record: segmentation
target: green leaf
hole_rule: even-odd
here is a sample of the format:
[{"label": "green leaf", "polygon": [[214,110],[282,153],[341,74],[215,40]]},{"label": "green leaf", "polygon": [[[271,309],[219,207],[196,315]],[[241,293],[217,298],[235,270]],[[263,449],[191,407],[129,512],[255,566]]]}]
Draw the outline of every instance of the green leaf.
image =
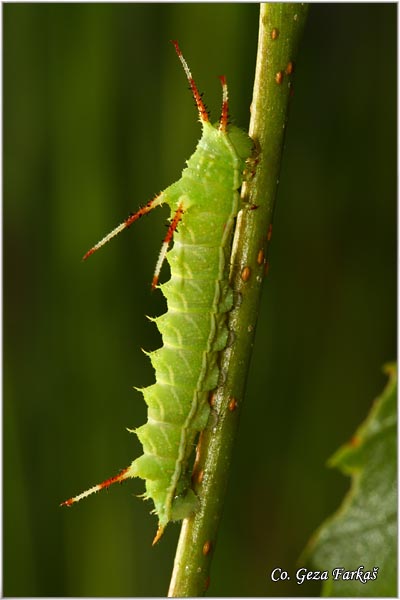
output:
[{"label": "green leaf", "polygon": [[[338,511],[324,522],[311,541],[306,553],[318,569],[328,572],[329,579],[323,584],[322,595],[338,597],[347,596],[377,597],[397,595],[397,479],[397,444],[396,440],[397,424],[396,398],[397,394],[397,376],[395,364],[390,364],[384,368],[390,379],[381,395],[375,400],[369,415],[349,443],[340,448],[328,462],[352,477],[351,487]],[[364,579],[372,575],[376,567],[376,579],[363,582],[355,574],[352,581],[347,571],[359,571]],[[334,569],[343,569],[336,580],[334,576]]]}]

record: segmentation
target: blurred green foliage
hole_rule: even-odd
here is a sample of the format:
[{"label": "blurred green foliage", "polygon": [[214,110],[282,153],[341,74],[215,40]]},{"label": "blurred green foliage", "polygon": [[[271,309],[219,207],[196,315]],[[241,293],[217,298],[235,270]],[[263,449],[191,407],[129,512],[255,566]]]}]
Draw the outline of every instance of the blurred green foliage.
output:
[{"label": "blurred green foliage", "polygon": [[[124,217],[176,179],[201,133],[186,81],[169,39],[178,39],[213,116],[218,119],[221,95],[217,74],[227,74],[233,122],[247,128],[257,45],[258,8],[257,4],[15,4],[3,5],[4,131],[4,590],[5,596],[154,596],[166,594],[179,527],[172,527],[157,547],[150,547],[157,523],[148,506],[132,496],[143,491],[142,481],[134,481],[69,509],[59,509],[58,502],[117,472],[140,453],[139,443],[124,429],[145,423],[145,408],[141,395],[131,388],[153,382],[152,368],[139,348],[154,349],[160,343],[156,328],[144,318],[164,311],[161,294],[149,292],[153,269],[165,229],[166,211],[148,217],[83,265],[79,257]],[[235,459],[211,577],[210,595],[257,596],[319,595],[319,584],[271,583],[270,571],[277,566],[294,573],[297,559],[311,533],[337,506],[347,485],[342,476],[325,468],[325,460],[350,436],[384,382],[380,367],[396,354],[396,4],[313,4],[298,63],[276,213],[270,262]]]},{"label": "blurred green foliage", "polygon": [[[398,543],[397,510],[398,503],[397,490],[397,365],[392,363],[386,365],[384,370],[389,379],[383,391],[375,400],[367,417],[358,428],[349,442],[341,446],[329,460],[329,466],[339,468],[343,473],[351,476],[351,487],[336,512],[328,517],[314,534],[306,550],[315,568],[328,571],[332,576],[323,584],[323,595],[333,597],[397,597],[397,549]],[[360,578],[352,580],[347,572],[358,571],[357,575],[365,580],[360,586]]]}]

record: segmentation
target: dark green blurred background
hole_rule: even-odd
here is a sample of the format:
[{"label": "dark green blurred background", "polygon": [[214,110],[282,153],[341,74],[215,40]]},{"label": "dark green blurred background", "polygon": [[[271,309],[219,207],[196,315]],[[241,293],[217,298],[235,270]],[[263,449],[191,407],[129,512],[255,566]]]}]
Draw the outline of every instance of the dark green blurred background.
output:
[{"label": "dark green blurred background", "polygon": [[[136,208],[179,177],[201,131],[185,77],[169,40],[177,38],[215,120],[219,116],[221,91],[217,75],[228,75],[233,122],[247,128],[257,45],[258,4],[3,4],[4,116],[4,590],[5,596],[154,596],[166,594],[179,527],[172,525],[156,548],[150,547],[157,524],[147,505],[133,497],[144,489],[139,479],[66,510],[58,502],[117,472],[141,453],[137,440],[124,429],[145,423],[146,411],[142,396],[131,388],[153,382],[152,368],[139,348],[154,349],[160,344],[156,328],[144,318],[164,311],[162,296],[149,290],[169,211],[158,210],[83,265],[79,259],[88,248]],[[385,382],[380,366],[396,356],[396,4],[314,4],[311,10],[298,63],[270,255],[270,273],[266,280],[248,388],[222,525],[212,571],[210,595],[257,596],[318,595],[318,584],[271,583],[269,574],[276,565],[293,573],[299,555],[316,526],[339,505],[349,480],[326,468],[326,459],[353,434]]]}]

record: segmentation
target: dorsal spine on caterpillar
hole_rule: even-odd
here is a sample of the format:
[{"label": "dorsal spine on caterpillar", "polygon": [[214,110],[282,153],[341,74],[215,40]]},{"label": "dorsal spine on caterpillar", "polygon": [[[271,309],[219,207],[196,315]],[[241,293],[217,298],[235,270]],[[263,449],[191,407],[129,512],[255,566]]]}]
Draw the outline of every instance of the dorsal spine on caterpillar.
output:
[{"label": "dorsal spine on caterpillar", "polygon": [[[245,164],[251,153],[252,143],[246,133],[234,126],[228,124],[228,93],[225,77],[220,77],[223,93],[221,116],[218,124],[212,125],[195,83],[177,42],[173,42],[193,93],[202,127],[202,136],[180,179],[130,217],[93,247],[83,258],[88,257],[113,237],[157,206],[167,202],[172,212],[171,223],[163,243],[151,286],[156,288],[164,257],[168,260],[171,270],[171,280],[159,286],[167,300],[168,310],[164,315],[154,319],[163,337],[163,347],[148,354],[156,373],[156,383],[141,390],[148,408],[148,422],[134,431],[143,445],[143,454],[118,475],[63,503],[69,505],[113,483],[133,477],[140,477],[146,481],[145,497],[153,500],[160,525],[153,543],[160,538],[168,522],[185,518],[198,508],[198,499],[190,486],[190,460],[197,434],[205,428],[210,410],[208,400],[209,392],[217,386],[219,373],[217,355],[226,346],[228,335],[226,316],[233,304],[233,293],[229,283],[229,262],[234,221],[239,209],[239,189],[242,183]],[[168,252],[168,247],[173,237],[174,247]]]}]

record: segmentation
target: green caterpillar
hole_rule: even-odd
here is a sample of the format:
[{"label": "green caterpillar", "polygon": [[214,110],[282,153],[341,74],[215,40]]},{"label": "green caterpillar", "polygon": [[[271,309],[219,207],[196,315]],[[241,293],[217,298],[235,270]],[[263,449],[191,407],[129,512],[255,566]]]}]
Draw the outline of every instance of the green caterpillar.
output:
[{"label": "green caterpillar", "polygon": [[[202,136],[180,179],[130,217],[93,247],[83,258],[88,257],[121,231],[155,207],[165,203],[171,208],[171,222],[160,253],[152,283],[154,289],[158,284],[158,278],[164,258],[168,260],[171,270],[171,280],[159,286],[167,300],[168,311],[154,320],[163,337],[163,347],[148,354],[156,373],[156,383],[141,390],[148,408],[148,422],[134,431],[143,445],[143,455],[133,461],[131,465],[116,476],[63,503],[68,506],[114,483],[133,477],[140,477],[146,481],[145,497],[153,500],[159,523],[154,543],[160,538],[168,522],[183,519],[196,511],[199,501],[191,487],[191,474],[190,461],[196,437],[205,427],[210,413],[209,394],[217,385],[219,376],[218,353],[226,347],[228,335],[227,314],[233,303],[233,292],[229,284],[230,257],[234,224],[239,208],[239,189],[242,183],[246,162],[250,157],[253,145],[247,134],[238,128],[228,124],[228,93],[225,77],[220,77],[223,94],[221,117],[217,125],[212,125],[195,83],[177,42],[173,42],[188,79],[196,104],[202,126]],[[174,242],[172,249],[167,251],[172,238]]]}]

